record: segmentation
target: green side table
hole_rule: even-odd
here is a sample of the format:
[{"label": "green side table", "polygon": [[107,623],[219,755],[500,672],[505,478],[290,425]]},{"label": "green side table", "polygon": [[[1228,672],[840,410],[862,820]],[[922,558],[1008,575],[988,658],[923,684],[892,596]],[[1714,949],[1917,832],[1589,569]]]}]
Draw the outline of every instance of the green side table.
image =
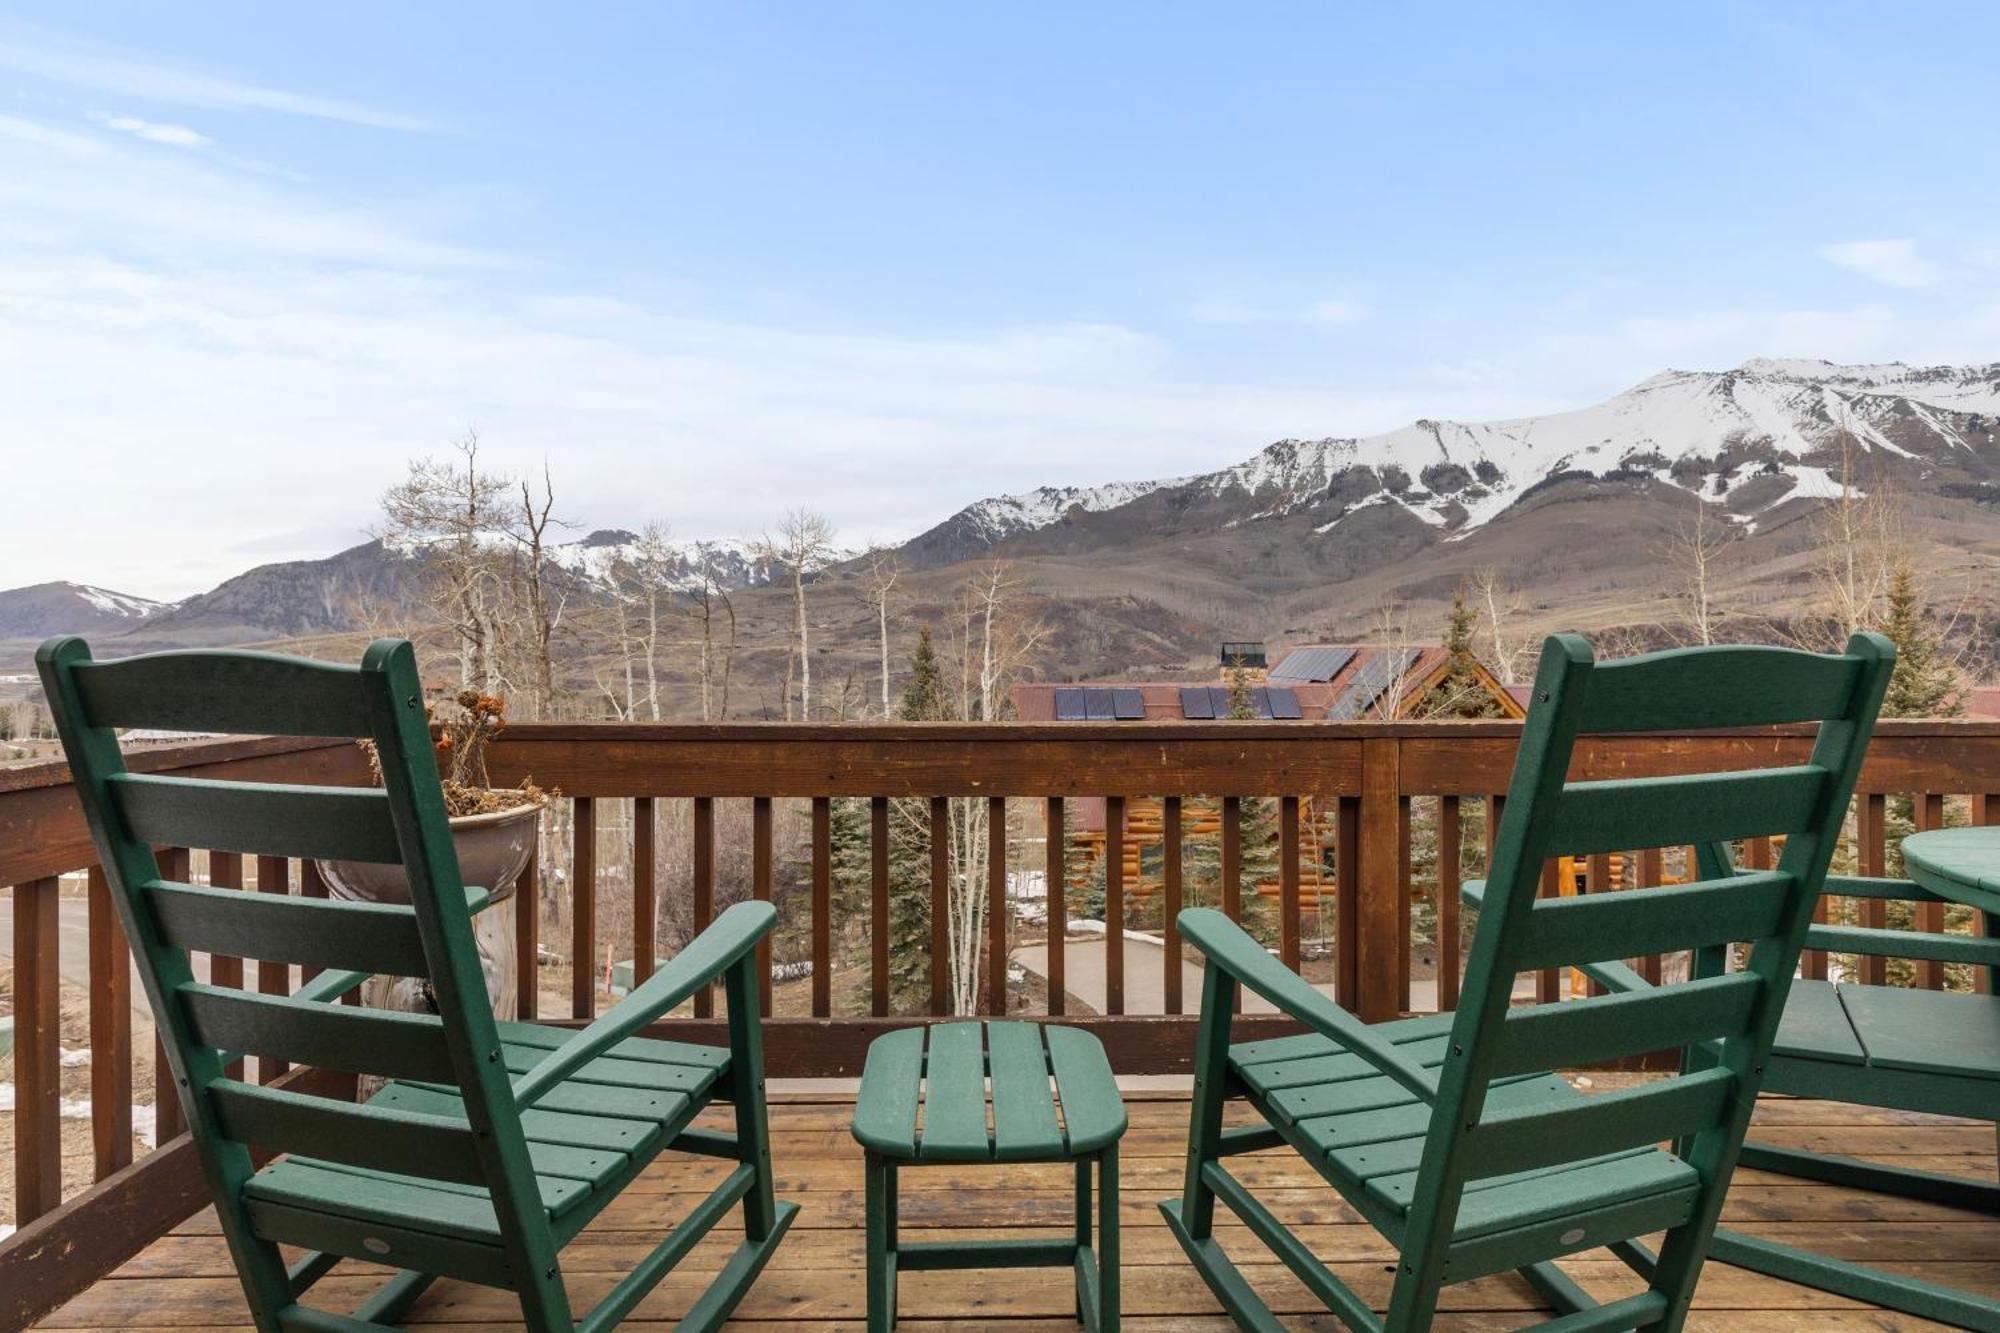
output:
[{"label": "green side table", "polygon": [[[869,1333],[887,1333],[895,1324],[897,1272],[964,1268],[1061,1267],[1075,1270],[1077,1317],[1095,1333],[1119,1328],[1119,1289],[1117,1148],[1128,1118],[1102,1045],[1094,1035],[1077,1028],[1019,1022],[963,1022],[901,1029],[874,1040],[869,1049],[851,1131],[866,1152],[867,1291]],[[1073,1162],[1077,1171],[1074,1238],[907,1243],[897,1237],[897,1171],[905,1165]],[[1098,1241],[1092,1251],[1092,1163],[1098,1174]]]}]

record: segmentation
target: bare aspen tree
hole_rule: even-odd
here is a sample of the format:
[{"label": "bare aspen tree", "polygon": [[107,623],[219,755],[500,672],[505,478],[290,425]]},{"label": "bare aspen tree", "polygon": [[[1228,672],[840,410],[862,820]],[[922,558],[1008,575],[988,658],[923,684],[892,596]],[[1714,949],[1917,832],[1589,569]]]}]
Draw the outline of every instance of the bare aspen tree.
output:
[{"label": "bare aspen tree", "polygon": [[875,614],[878,633],[881,714],[886,720],[892,713],[889,625],[889,606],[891,596],[902,571],[893,549],[874,545],[866,552],[862,578],[862,589],[866,601]]},{"label": "bare aspen tree", "polygon": [[549,577],[548,540],[551,530],[570,526],[564,521],[553,517],[554,505],[552,478],[545,459],[541,481],[541,494],[537,496],[528,480],[520,482],[520,506],[509,529],[517,547],[524,583],[522,602],[529,642],[531,689],[529,718],[542,717],[553,706],[556,692],[553,659],[553,639],[562,617],[566,596],[554,588]]},{"label": "bare aspen tree", "polygon": [[1693,642],[1704,645],[1714,644],[1716,627],[1720,619],[1716,582],[1719,560],[1736,535],[1726,522],[1717,521],[1708,502],[1696,496],[1692,512],[1681,517],[1663,553],[1678,577],[1674,597],[1680,608],[1683,628]]},{"label": "bare aspen tree", "polygon": [[[971,575],[957,599],[955,624],[960,684],[956,713],[966,719],[998,720],[1007,712],[1012,681],[1024,671],[1049,632],[1044,624],[1023,619],[1014,612],[1020,583],[1003,561],[993,561]],[[987,931],[990,806],[984,798],[953,798],[948,808],[951,832],[947,933],[947,969],[953,1014],[978,1012],[981,950]]]},{"label": "bare aspen tree", "polygon": [[[695,580],[688,597],[692,613],[699,621],[698,657],[702,715],[704,722],[727,717],[730,679],[737,642],[737,625],[734,607],[728,591],[716,568],[713,553],[704,547],[697,547],[695,554]],[[726,629],[726,638],[718,642],[718,615]]]},{"label": "bare aspen tree", "polygon": [[1518,645],[1510,643],[1505,625],[1519,610],[1518,599],[1504,584],[1499,570],[1491,565],[1474,570],[1469,585],[1485,623],[1490,646],[1490,665],[1502,683],[1508,685],[1519,683],[1517,668]]},{"label": "bare aspen tree", "polygon": [[[794,612],[800,717],[809,721],[812,715],[810,646],[806,594],[806,580],[834,555],[834,529],[827,516],[811,509],[799,508],[788,511],[781,521],[776,536],[766,533],[755,546],[759,557],[783,567],[791,583]],[[786,712],[790,716],[790,690],[788,685]]]},{"label": "bare aspen tree", "polygon": [[460,661],[461,684],[492,690],[497,685],[498,665],[494,642],[500,632],[497,602],[502,572],[492,539],[503,531],[502,503],[508,480],[480,470],[478,435],[470,430],[453,447],[456,459],[424,458],[410,462],[406,480],[383,494],[384,528],[378,535],[386,544],[403,547],[419,560],[423,585],[432,607],[451,624]]},{"label": "bare aspen tree", "polygon": [[613,573],[617,598],[632,602],[628,619],[621,631],[628,680],[632,673],[632,659],[636,654],[644,677],[643,699],[648,720],[661,721],[659,685],[662,616],[671,605],[672,581],[678,561],[665,524],[654,520],[643,528],[628,561],[621,561]]},{"label": "bare aspen tree", "polygon": [[1882,475],[1871,477],[1866,491],[1856,482],[1853,438],[1843,432],[1841,443],[1840,490],[1815,517],[1813,531],[1820,558],[1817,573],[1821,623],[1817,632],[1799,636],[1815,647],[1838,646],[1854,632],[1871,627],[1903,552],[1897,500]]}]

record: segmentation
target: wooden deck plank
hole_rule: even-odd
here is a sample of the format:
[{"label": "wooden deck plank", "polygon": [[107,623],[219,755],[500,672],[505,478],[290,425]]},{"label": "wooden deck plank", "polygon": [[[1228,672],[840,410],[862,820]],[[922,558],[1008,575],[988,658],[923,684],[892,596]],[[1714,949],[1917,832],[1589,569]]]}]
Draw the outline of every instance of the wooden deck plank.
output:
[{"label": "wooden deck plank", "polygon": [[[779,1194],[804,1205],[797,1224],[729,1328],[762,1333],[816,1333],[859,1326],[863,1307],[860,1152],[847,1132],[852,1100],[834,1094],[782,1095],[771,1107]],[[1725,1221],[1749,1232],[1983,1291],[2000,1293],[2000,1221],[1926,1203],[1873,1196],[1756,1172],[1742,1172],[1726,1201]],[[1136,1333],[1222,1333],[1230,1327],[1166,1230],[1155,1205],[1178,1190],[1184,1165],[1185,1099],[1179,1094],[1133,1093],[1121,1172],[1128,1329]],[[206,1209],[43,1323],[50,1328],[237,1330],[247,1328],[243,1301],[211,1213]],[[1989,1178],[1995,1166],[1991,1129],[1945,1118],[1774,1098],[1757,1109],[1758,1138]],[[974,1163],[906,1170],[899,1209],[910,1240],[964,1238],[963,1190],[978,1189],[980,1231],[1061,1231],[1073,1222],[1066,1166]],[[728,1170],[725,1163],[669,1156],[648,1171],[564,1253],[578,1308],[587,1308]],[[1690,1329],[1755,1333],[1895,1333],[1939,1327],[1717,1264],[1704,1275]],[[1389,1249],[1294,1156],[1282,1150],[1239,1157],[1231,1166],[1377,1307],[1387,1298]],[[955,1333],[986,1328],[1018,1333],[1074,1327],[1065,1292],[1009,1273],[911,1274],[903,1283],[901,1328]],[[1484,1333],[1525,1323],[1539,1307],[1520,1281],[1501,1276],[1453,1289],[1439,1330]],[[409,1315],[411,1325],[472,1333],[519,1327],[506,1293],[442,1282]],[[732,1217],[639,1307],[625,1328],[662,1328],[676,1320],[738,1239]],[[1233,1221],[1223,1218],[1217,1233],[1289,1327],[1321,1328],[1312,1298]],[[1564,1266],[1600,1298],[1625,1294],[1631,1279],[1609,1258],[1581,1258]],[[348,1262],[318,1288],[328,1308],[346,1309],[378,1280],[365,1265]]]}]

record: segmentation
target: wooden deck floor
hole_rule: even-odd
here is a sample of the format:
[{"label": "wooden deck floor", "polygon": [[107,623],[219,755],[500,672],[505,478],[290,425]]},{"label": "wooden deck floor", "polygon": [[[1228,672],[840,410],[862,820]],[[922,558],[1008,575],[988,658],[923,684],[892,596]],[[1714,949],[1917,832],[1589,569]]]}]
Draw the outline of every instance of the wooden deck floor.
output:
[{"label": "wooden deck floor", "polygon": [[[849,1098],[795,1093],[774,1099],[773,1114],[780,1194],[804,1205],[800,1219],[730,1327],[767,1333],[806,1333],[863,1327],[861,1158],[847,1131]],[[1989,1293],[2000,1291],[2000,1219],[1745,1172],[1734,1185],[1725,1218],[1740,1229]],[[1131,1130],[1123,1150],[1126,1327],[1144,1333],[1231,1328],[1165,1229],[1155,1205],[1180,1187],[1187,1106],[1183,1096],[1133,1092]],[[247,1328],[245,1309],[211,1213],[204,1212],[44,1322],[48,1328]],[[1992,1179],[1996,1148],[1991,1126],[1811,1102],[1767,1100],[1757,1115],[1760,1139]],[[906,1171],[902,1208],[909,1239],[939,1238],[948,1230],[1061,1229],[1068,1224],[1070,1176],[1065,1168],[1004,1166]],[[1072,1328],[1068,1279],[1054,1270],[907,1274],[902,1281],[903,1328],[998,1329],[1013,1333]],[[677,1158],[660,1162],[565,1253],[573,1293],[585,1309],[720,1175],[720,1164]],[[1277,1151],[1237,1159],[1239,1173],[1353,1283],[1379,1303],[1386,1297],[1393,1253],[1293,1156]],[[1939,1327],[1720,1265],[1708,1267],[1690,1327],[1707,1330],[1900,1330]],[[1539,1307],[1523,1283],[1510,1275],[1452,1288],[1443,1329],[1482,1333],[1534,1321]],[[410,1323],[485,1330],[519,1326],[506,1293],[442,1282],[412,1312]],[[1287,1273],[1233,1224],[1224,1238],[1268,1300],[1297,1329],[1338,1328]],[[679,1315],[731,1242],[712,1237],[644,1303],[625,1327],[665,1327]],[[348,1263],[320,1282],[314,1303],[345,1310],[376,1281],[364,1265]],[[1601,1298],[1624,1293],[1635,1284],[1609,1255],[1568,1262],[1571,1273]]]}]

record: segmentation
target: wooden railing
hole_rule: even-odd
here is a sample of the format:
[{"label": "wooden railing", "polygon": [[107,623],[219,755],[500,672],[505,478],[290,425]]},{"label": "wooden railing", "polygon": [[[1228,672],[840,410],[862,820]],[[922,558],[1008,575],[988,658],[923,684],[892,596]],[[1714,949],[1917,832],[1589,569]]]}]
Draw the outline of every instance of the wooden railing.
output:
[{"label": "wooden railing", "polygon": [[[1435,1005],[1455,1006],[1461,960],[1458,879],[1485,859],[1472,825],[1490,832],[1511,768],[1518,723],[1215,723],[1191,724],[515,725],[491,750],[494,778],[560,788],[570,803],[567,842],[551,859],[570,863],[559,910],[545,918],[534,866],[514,899],[522,1016],[575,1024],[598,1008],[604,903],[631,910],[626,944],[641,978],[651,969],[663,907],[672,906],[698,929],[719,905],[718,820],[748,806],[748,894],[774,897],[780,854],[778,807],[799,802],[804,888],[783,905],[812,965],[805,1015],[770,1019],[765,1043],[772,1077],[855,1073],[873,1034],[948,1011],[946,901],[957,870],[938,834],[965,801],[984,802],[987,838],[983,1013],[1027,1012],[1006,982],[1016,943],[1008,870],[1037,869],[1056,890],[1078,869],[1065,818],[1081,798],[1103,801],[1104,944],[1102,1014],[1080,1014],[1066,996],[1071,954],[1064,892],[1047,894],[1047,1014],[1099,1030],[1122,1071],[1184,1070],[1193,1043],[1174,916],[1191,894],[1190,854],[1212,855],[1218,906],[1239,917],[1246,906],[1240,803],[1259,801],[1278,826],[1274,949],[1293,968],[1308,962],[1302,840],[1332,844],[1316,937],[1330,937],[1332,993],[1370,1022],[1412,1009],[1412,905],[1425,903],[1436,924]],[[198,1205],[200,1185],[162,1061],[151,1093],[160,1148],[133,1162],[132,1000],[124,944],[62,764],[0,770],[0,886],[13,886],[15,1221],[23,1230],[0,1247],[0,1329],[18,1325],[115,1264]],[[1882,874],[1893,858],[1889,818],[1907,808],[1917,828],[1955,819],[2000,823],[2000,722],[1883,722],[1862,777],[1847,857],[1857,873]],[[84,881],[94,1186],[63,1198],[59,1026],[64,876]],[[1599,738],[1580,747],[1573,777],[1637,776],[1795,761],[1808,743],[1796,730]],[[889,938],[891,807],[919,810],[930,831],[930,986],[918,1013],[892,1013]],[[365,782],[362,756],[346,742],[235,740],[136,752],[135,769],[324,783]],[[1163,1014],[1127,1014],[1125,814],[1136,801],[1159,802],[1164,833],[1158,862]],[[867,884],[838,886],[867,905],[857,921],[835,921],[834,811],[866,806]],[[311,866],[202,856],[212,883],[288,892],[324,892]],[[539,960],[550,946],[572,966],[567,1014],[542,1013]],[[661,1026],[686,1039],[720,1039],[711,996]],[[833,983],[841,948],[866,951],[863,1013]],[[1635,884],[1660,883],[1675,852],[1638,848],[1629,859]],[[1221,808],[1216,848],[1199,847],[1190,818],[1196,805]],[[290,988],[286,969],[261,966],[253,982],[264,991]],[[662,875],[661,841],[684,836],[688,855]],[[240,960],[211,960],[219,984],[245,984]],[[1608,855],[1584,865],[1590,888],[1611,887]],[[1883,903],[1858,903],[1856,923],[1880,926]],[[1942,967],[1918,965],[1915,985],[1946,985]],[[1246,1031],[1284,1029],[1274,1016],[1244,1015]],[[1564,979],[1539,974],[1535,993],[1555,999]],[[1879,981],[1882,960],[1861,960],[1852,974]],[[1917,924],[1937,928],[1940,908],[1925,905]],[[1431,869],[1417,874],[1412,851],[1420,843]],[[1771,848],[1750,844],[1745,861],[1763,862]],[[1045,830],[1041,840],[1017,836],[1023,822]],[[1808,973],[1826,975],[1828,959],[1808,957]],[[175,869],[191,851],[163,849]],[[1544,892],[1561,891],[1552,865]]]}]

